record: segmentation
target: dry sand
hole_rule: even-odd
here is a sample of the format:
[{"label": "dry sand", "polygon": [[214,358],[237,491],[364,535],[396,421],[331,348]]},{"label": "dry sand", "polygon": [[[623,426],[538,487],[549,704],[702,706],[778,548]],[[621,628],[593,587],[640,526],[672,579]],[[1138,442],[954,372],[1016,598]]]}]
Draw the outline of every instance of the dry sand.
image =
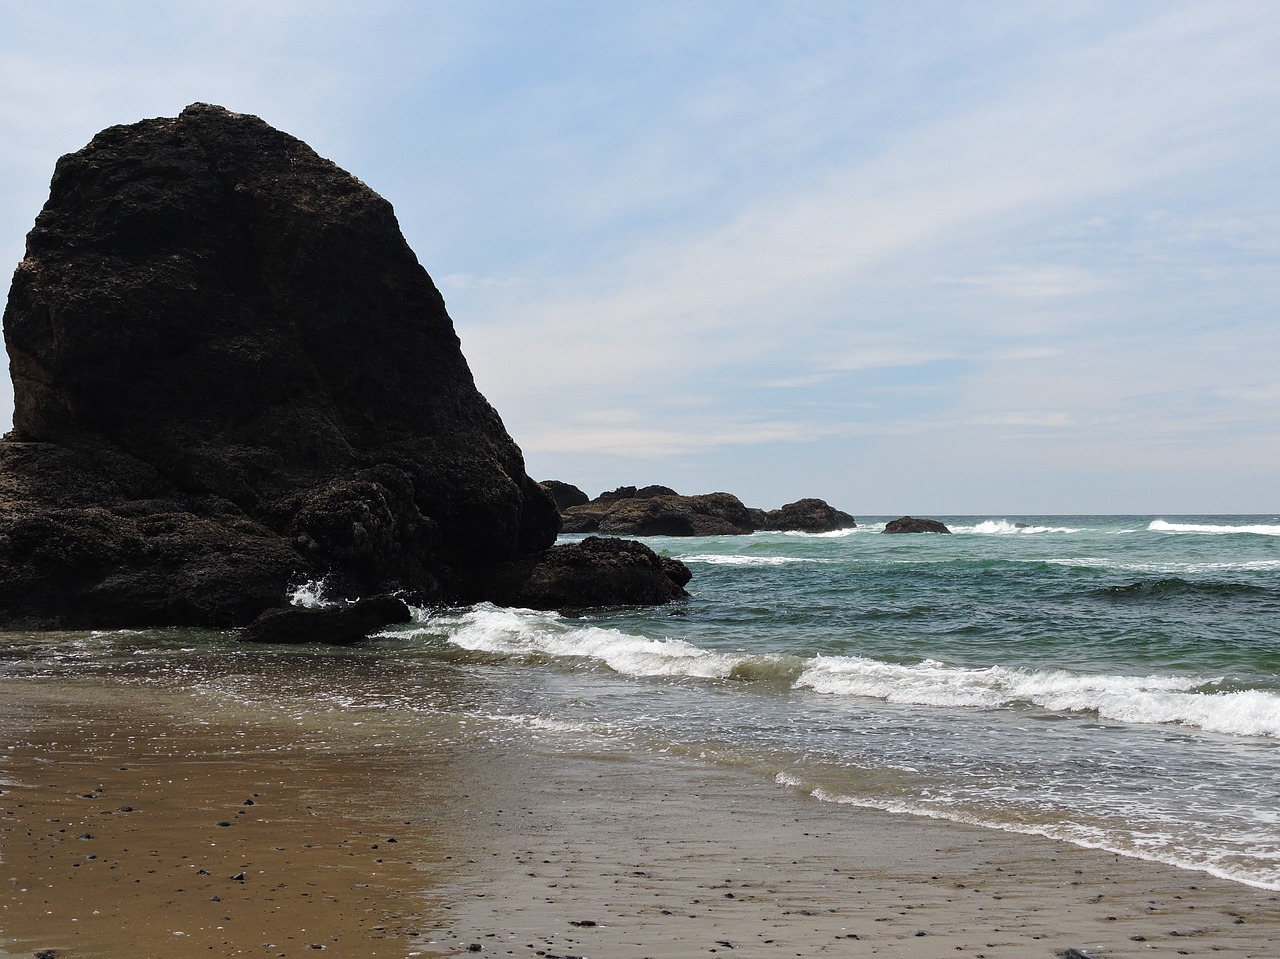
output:
[{"label": "dry sand", "polygon": [[370,726],[357,737],[311,725],[194,722],[191,702],[113,710],[108,690],[75,692],[30,682],[0,686],[0,715],[9,748],[0,757],[0,955],[85,957],[338,956],[694,957],[733,956],[1052,957],[1074,949],[1098,958],[1210,956],[1280,957],[1280,895],[1161,866],[1010,834],[825,804],[741,772],[653,755],[571,755],[532,738],[516,742],[444,717],[431,742],[407,743]]}]

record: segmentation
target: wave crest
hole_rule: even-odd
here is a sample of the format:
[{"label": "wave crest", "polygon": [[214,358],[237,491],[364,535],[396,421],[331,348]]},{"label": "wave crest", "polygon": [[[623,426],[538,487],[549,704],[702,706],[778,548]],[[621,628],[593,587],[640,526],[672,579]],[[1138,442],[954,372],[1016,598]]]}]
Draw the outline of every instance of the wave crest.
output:
[{"label": "wave crest", "polygon": [[799,669],[785,664],[790,657],[758,656],[705,650],[679,638],[652,639],[609,628],[586,625],[563,620],[558,614],[500,608],[485,603],[459,613],[436,614],[430,618],[429,626],[446,626],[448,642],[473,652],[496,656],[540,660],[545,659],[586,660],[600,664],[622,675],[642,677],[685,677],[699,679],[767,679],[782,675],[798,675]]},{"label": "wave crest", "polygon": [[1007,519],[989,519],[971,526],[955,525],[950,527],[953,533],[963,533],[981,535],[1015,535],[1045,533],[1077,533],[1081,531],[1079,528],[1036,525],[1018,522],[1012,522]]},{"label": "wave crest", "polygon": [[797,681],[796,686],[832,695],[872,697],[894,703],[929,706],[993,708],[1027,703],[1056,712],[1093,713],[1104,719],[1137,724],[1183,724],[1212,732],[1251,736],[1280,737],[1280,694],[1265,690],[1213,691],[1222,678],[1159,675],[1139,676],[1075,674],[1064,670],[1036,670],[995,666],[982,669],[958,668],[927,660],[915,665],[893,664],[865,658],[817,656]]},{"label": "wave crest", "polygon": [[1148,526],[1148,531],[1178,534],[1210,534],[1214,535],[1231,534],[1250,534],[1272,536],[1280,536],[1280,525],[1264,524],[1251,524],[1235,526],[1199,523],[1173,523],[1160,519],[1152,521]]}]

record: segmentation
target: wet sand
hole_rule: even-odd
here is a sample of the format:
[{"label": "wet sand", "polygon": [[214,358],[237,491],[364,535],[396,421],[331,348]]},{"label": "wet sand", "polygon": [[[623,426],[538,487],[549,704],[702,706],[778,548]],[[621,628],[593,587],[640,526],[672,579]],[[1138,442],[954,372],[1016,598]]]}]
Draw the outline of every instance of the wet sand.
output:
[{"label": "wet sand", "polygon": [[1280,895],[1183,871],[1027,837],[822,803],[744,772],[649,754],[575,755],[546,739],[494,737],[491,730],[442,716],[428,741],[408,742],[376,726],[231,716],[202,721],[190,699],[114,702],[109,687],[28,682],[0,687],[0,713],[7,747],[0,758],[0,954],[102,957],[249,955],[608,957],[758,956],[1051,957],[1073,949],[1101,959],[1188,956],[1274,957],[1280,955]]}]

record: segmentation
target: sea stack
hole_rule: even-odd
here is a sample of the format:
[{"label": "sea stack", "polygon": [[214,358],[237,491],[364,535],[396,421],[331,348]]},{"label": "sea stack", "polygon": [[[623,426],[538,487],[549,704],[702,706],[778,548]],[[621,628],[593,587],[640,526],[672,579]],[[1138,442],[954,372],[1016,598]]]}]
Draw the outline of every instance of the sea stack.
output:
[{"label": "sea stack", "polygon": [[553,546],[559,523],[555,502],[525,471],[522,453],[475,385],[443,298],[404,240],[389,202],[301,142],[254,117],[196,103],[177,116],[109,128],[59,164],[15,275],[3,321],[15,392],[14,430],[0,441],[0,625],[46,627],[235,626],[283,603],[292,583],[324,575],[333,594],[352,598],[397,590],[418,603],[474,594],[473,580],[495,564],[530,560]]}]

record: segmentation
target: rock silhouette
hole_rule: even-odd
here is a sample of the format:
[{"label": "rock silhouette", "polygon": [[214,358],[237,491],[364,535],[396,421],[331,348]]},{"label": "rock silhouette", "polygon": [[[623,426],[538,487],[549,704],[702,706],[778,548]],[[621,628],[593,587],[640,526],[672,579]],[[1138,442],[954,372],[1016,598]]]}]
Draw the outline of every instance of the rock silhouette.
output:
[{"label": "rock silhouette", "polygon": [[527,476],[521,452],[474,383],[443,299],[402,236],[390,203],[305,144],[256,118],[197,103],[177,116],[109,128],[55,166],[49,199],[29,234],[3,317],[15,395],[14,430],[0,441],[0,626],[60,627],[242,624],[283,603],[291,583],[324,576],[331,595],[353,598],[398,590],[414,602],[446,601],[467,591],[484,567],[538,554],[552,546],[560,523],[552,496]]},{"label": "rock silhouette", "polygon": [[594,533],[635,536],[679,536],[746,535],[758,530],[797,531],[819,533],[856,527],[855,517],[831,506],[821,499],[806,498],[770,511],[746,507],[738,497],[724,492],[696,495],[682,495],[666,486],[625,486],[602,494],[590,501],[561,507],[562,531],[568,533]]},{"label": "rock silhouette", "polygon": [[890,534],[933,533],[949,534],[951,532],[947,526],[940,521],[933,519],[904,516],[887,523],[883,532]]}]

